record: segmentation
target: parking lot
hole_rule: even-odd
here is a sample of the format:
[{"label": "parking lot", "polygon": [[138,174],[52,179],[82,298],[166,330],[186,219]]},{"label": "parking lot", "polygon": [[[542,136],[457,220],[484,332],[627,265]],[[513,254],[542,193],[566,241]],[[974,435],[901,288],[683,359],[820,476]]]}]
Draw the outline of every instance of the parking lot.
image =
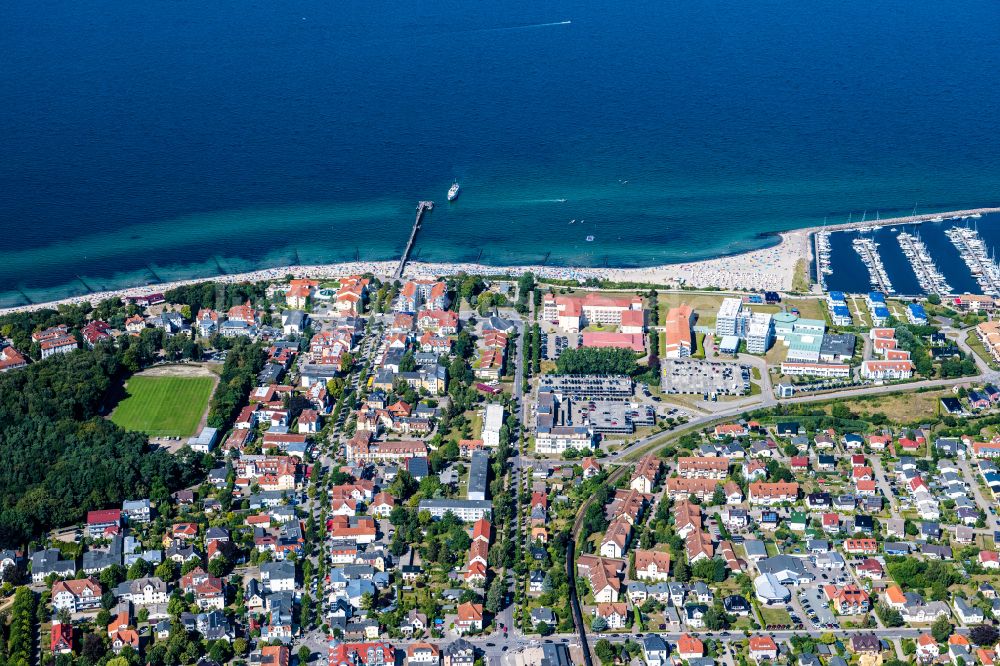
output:
[{"label": "parking lot", "polygon": [[541,336],[541,355],[544,360],[556,360],[561,354],[565,350],[569,348],[575,348],[580,345],[582,337],[578,334],[564,335],[556,333],[548,333]]},{"label": "parking lot", "polygon": [[750,367],[741,364],[704,361],[693,359],[666,359],[662,361],[662,389],[667,394],[692,394],[741,396],[750,392]]},{"label": "parking lot", "polygon": [[[834,628],[840,626],[833,612],[828,608],[828,603],[822,590],[816,587],[810,587],[801,590],[799,593],[799,600],[803,610],[806,614],[806,618],[816,626],[822,628]],[[819,582],[826,583],[821,578]]]}]

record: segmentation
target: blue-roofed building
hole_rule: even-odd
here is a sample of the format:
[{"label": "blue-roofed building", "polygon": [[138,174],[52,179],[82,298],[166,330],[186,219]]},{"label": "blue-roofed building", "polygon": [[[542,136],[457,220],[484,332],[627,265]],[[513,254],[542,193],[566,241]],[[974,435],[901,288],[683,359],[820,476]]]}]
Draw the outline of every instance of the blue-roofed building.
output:
[{"label": "blue-roofed building", "polygon": [[411,476],[418,481],[421,480],[429,475],[429,470],[428,459],[422,456],[418,456],[406,459],[406,467]]},{"label": "blue-roofed building", "polygon": [[886,303],[886,298],[884,293],[880,292],[869,292],[866,298],[866,302],[869,309],[871,310],[880,305],[884,306]]},{"label": "blue-roofed building", "polygon": [[852,320],[849,308],[845,305],[835,305],[831,311],[831,319],[834,325],[841,326],[849,326],[852,324]]},{"label": "blue-roofed building", "polygon": [[871,311],[872,325],[877,327],[884,326],[887,322],[890,316],[890,312],[887,307],[883,305],[875,306]]},{"label": "blue-roofed building", "polygon": [[828,293],[827,300],[828,308],[832,310],[837,305],[846,305],[846,298],[844,293],[840,291],[832,291]]},{"label": "blue-roofed building", "polygon": [[922,305],[917,303],[912,303],[907,306],[907,318],[911,324],[927,324],[927,315]]}]

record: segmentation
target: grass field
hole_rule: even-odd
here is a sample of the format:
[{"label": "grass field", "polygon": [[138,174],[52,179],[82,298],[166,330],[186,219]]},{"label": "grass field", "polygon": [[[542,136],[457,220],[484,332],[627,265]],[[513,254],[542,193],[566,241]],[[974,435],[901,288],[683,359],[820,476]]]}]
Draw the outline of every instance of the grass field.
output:
[{"label": "grass field", "polygon": [[801,259],[796,262],[793,276],[792,287],[792,291],[802,292],[806,293],[810,291],[811,281],[811,277],[809,267],[809,262],[805,259]]},{"label": "grass field", "polygon": [[[875,395],[838,401],[863,418],[875,413],[882,413],[891,421],[902,423],[913,423],[936,419],[939,415],[939,402],[941,398],[953,396],[953,392],[949,389],[936,390],[917,392],[910,392],[887,395]],[[830,413],[832,406],[824,406],[823,410]]]},{"label": "grass field", "polygon": [[[698,315],[697,325],[701,326],[714,327],[718,310],[723,300],[728,297],[739,297],[739,295],[724,292],[710,293],[661,292],[658,296],[659,310],[659,322],[665,322],[669,309],[683,303],[690,305]],[[806,318],[823,319],[826,310],[824,302],[816,297],[787,298],[783,304],[789,311],[792,307],[799,309],[801,317]],[[755,312],[768,313],[774,314],[782,310],[781,305],[752,304],[747,306]]]},{"label": "grass field", "polygon": [[110,417],[112,421],[125,429],[143,432],[155,437],[184,436],[194,435],[206,409],[213,389],[214,381],[211,377],[140,376],[130,378],[126,386],[127,397],[121,401]]},{"label": "grass field", "polygon": [[966,336],[966,342],[976,355],[986,362],[989,367],[995,370],[998,369],[998,366],[984,346],[982,342],[976,333],[975,329],[972,329]]},{"label": "grass field", "polygon": [[791,620],[790,615],[786,609],[760,606],[758,609],[760,613],[762,623],[766,626],[771,625],[791,625]]}]

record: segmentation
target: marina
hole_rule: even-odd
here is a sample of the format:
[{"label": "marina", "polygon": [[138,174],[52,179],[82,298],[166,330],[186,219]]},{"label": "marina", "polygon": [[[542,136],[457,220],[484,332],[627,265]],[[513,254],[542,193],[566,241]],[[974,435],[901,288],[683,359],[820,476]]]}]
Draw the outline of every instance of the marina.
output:
[{"label": "marina", "polygon": [[[823,226],[813,234],[814,268],[815,278],[822,289],[857,294],[876,289],[902,296],[918,297],[933,294],[943,296],[970,293],[1000,295],[1000,267],[994,259],[1000,245],[1000,213],[993,208],[944,214],[930,214],[900,219]],[[883,287],[886,283],[892,288],[892,293]]]},{"label": "marina", "polygon": [[[928,294],[945,295],[951,293],[952,289],[928,253],[926,245],[921,241],[919,233],[913,234],[902,232],[897,235],[897,239],[904,254],[908,259],[922,289]],[[895,231],[894,227],[889,231]]]},{"label": "marina", "polygon": [[814,236],[814,248],[816,260],[816,281],[826,291],[826,276],[833,273],[830,263],[831,246],[830,243],[830,233],[825,230],[825,226],[823,231],[817,232]]},{"label": "marina", "polygon": [[852,244],[869,273],[871,288],[887,294],[894,294],[894,289],[883,264],[878,249],[879,245],[872,238],[855,238]]},{"label": "marina", "polygon": [[946,234],[958,251],[984,294],[994,296],[1000,295],[1000,269],[992,257],[992,252],[988,251],[986,245],[975,228],[955,226],[948,230]]}]

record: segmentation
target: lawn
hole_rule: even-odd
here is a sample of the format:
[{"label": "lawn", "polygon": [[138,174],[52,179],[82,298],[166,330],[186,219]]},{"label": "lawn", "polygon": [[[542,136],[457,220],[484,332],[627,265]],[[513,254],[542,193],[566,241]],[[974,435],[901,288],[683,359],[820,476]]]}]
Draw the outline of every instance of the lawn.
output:
[{"label": "lawn", "polygon": [[[704,343],[706,334],[700,332],[696,334],[696,349],[692,356],[694,358],[701,359],[705,359],[706,355],[705,347]],[[664,350],[665,348],[665,336],[663,336],[664,342]]]},{"label": "lawn", "polygon": [[824,300],[814,297],[803,297],[799,298],[788,298],[782,302],[789,311],[794,308],[799,309],[799,316],[803,318],[818,319],[824,319],[827,311],[826,305]]},{"label": "lawn", "polygon": [[796,262],[793,277],[792,290],[799,292],[809,292],[811,287],[812,277],[809,268],[809,261],[805,259],[801,259]]},{"label": "lawn", "polygon": [[[887,395],[883,394],[837,401],[864,419],[875,413],[883,413],[891,422],[902,423],[912,423],[937,419],[939,415],[939,402],[941,398],[954,395],[950,389],[939,389],[941,390],[907,392]],[[830,412],[833,406],[824,406],[824,411]]]},{"label": "lawn", "polygon": [[[712,293],[659,292],[658,296],[659,310],[659,322],[665,322],[669,309],[683,303],[690,305],[698,315],[696,325],[714,328],[718,310],[723,300],[728,297],[740,297],[740,295],[722,292]],[[786,309],[797,308],[803,318],[823,319],[826,310],[824,301],[815,297],[787,298],[783,303]],[[782,311],[782,305],[747,304],[749,308],[756,312],[769,313],[773,314]]]},{"label": "lawn", "polygon": [[760,606],[758,608],[761,618],[762,623],[765,627],[771,625],[791,625],[791,619],[788,611],[784,608],[780,608]]},{"label": "lawn", "polygon": [[973,328],[967,335],[966,342],[976,355],[986,362],[989,367],[995,370],[998,369],[998,366],[989,353],[988,353],[976,332]]},{"label": "lawn", "polygon": [[113,422],[128,430],[138,431],[159,437],[178,436],[182,437],[194,435],[206,409],[213,389],[214,381],[211,377],[140,376],[133,376],[127,383],[125,388],[127,397],[121,401],[110,417]]}]

